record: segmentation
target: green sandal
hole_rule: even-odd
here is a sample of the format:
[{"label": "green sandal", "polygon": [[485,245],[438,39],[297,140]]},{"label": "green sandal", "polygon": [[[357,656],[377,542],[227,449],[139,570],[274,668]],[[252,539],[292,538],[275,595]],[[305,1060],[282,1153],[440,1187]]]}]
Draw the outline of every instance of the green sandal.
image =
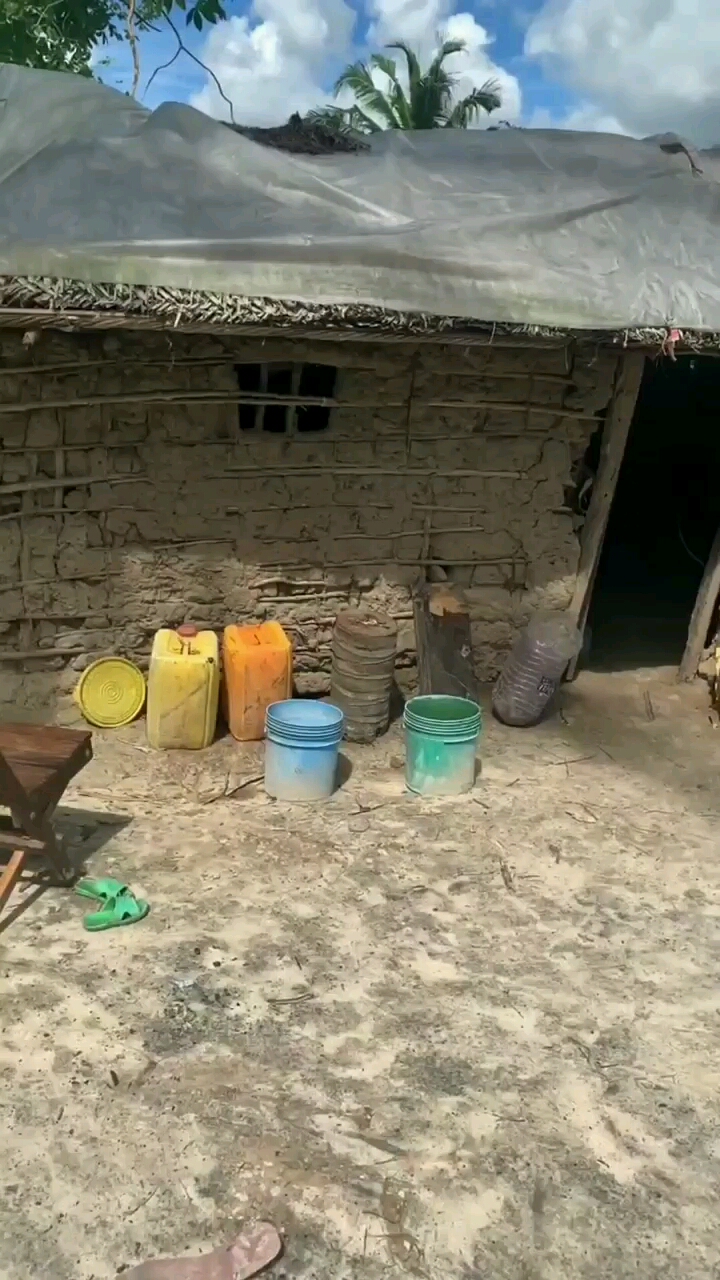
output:
[{"label": "green sandal", "polygon": [[78,895],[107,903],[112,899],[130,893],[128,886],[112,878],[102,878],[97,880],[87,879],[81,880],[75,887],[75,891]]},{"label": "green sandal", "polygon": [[143,919],[148,915],[150,908],[147,902],[135,898],[128,890],[106,901],[102,910],[85,916],[83,922],[85,929],[89,931],[101,931],[134,923]]}]

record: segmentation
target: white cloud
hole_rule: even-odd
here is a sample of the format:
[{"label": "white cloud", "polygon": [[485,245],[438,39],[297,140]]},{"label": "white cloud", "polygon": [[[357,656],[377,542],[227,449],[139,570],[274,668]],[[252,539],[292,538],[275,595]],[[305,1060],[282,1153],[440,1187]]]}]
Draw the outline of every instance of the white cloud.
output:
[{"label": "white cloud", "polygon": [[527,128],[540,129],[565,129],[583,132],[598,132],[614,134],[624,134],[628,132],[614,115],[605,113],[590,103],[585,103],[559,116],[546,109],[537,108],[525,123]]},{"label": "white cloud", "polygon": [[[327,98],[327,91],[322,85],[328,64],[346,61],[350,56],[356,14],[344,0],[255,0],[248,16],[230,18],[211,29],[201,57],[214,72],[233,104],[237,121],[249,126],[281,124],[295,111],[303,113]],[[192,100],[192,105],[218,118],[228,118],[228,109],[211,80]]]},{"label": "white cloud", "polygon": [[[442,28],[443,39],[465,40],[467,51],[453,56],[448,61],[448,65],[458,76],[457,94],[461,97],[469,93],[473,87],[478,87],[488,80],[496,81],[500,88],[502,106],[496,117],[515,123],[521,115],[521,89],[518,79],[492,60],[489,53],[492,41],[486,30],[468,13],[459,13],[449,17]],[[492,118],[484,117],[481,123],[492,123]]]},{"label": "white cloud", "polygon": [[[563,80],[587,104],[579,109],[579,117],[604,129],[611,120],[623,131],[638,136],[674,130],[702,146],[720,142],[720,4],[715,0],[548,0],[527,28],[525,54],[544,63],[549,73]],[[570,116],[562,124],[578,128]]]},{"label": "white cloud", "polygon": [[[453,12],[453,0],[371,0],[368,10],[371,20],[367,40],[373,48],[380,48],[389,42],[400,39],[409,43],[424,61],[430,58],[443,39],[463,40],[467,47],[466,51],[452,56],[446,66],[458,77],[457,96],[462,97],[488,80],[496,80],[500,86],[503,104],[500,114],[501,119],[517,120],[520,114],[521,92],[518,80],[490,58],[492,39],[485,28],[468,12]],[[486,117],[478,123],[488,123]]]},{"label": "white cloud", "polygon": [[442,27],[450,15],[453,7],[451,0],[369,0],[367,11],[370,18],[368,42],[371,47],[378,48],[391,41],[400,39],[409,43],[424,60],[436,45]]},{"label": "white cloud", "polygon": [[[350,61],[367,54],[352,41],[358,13],[343,0],[255,0],[248,16],[231,18],[211,30],[202,52],[203,61],[212,69],[232,101],[237,121],[247,125],[265,125],[283,123],[294,110],[302,113],[331,99],[330,87],[338,70]],[[464,39],[468,51],[453,56],[447,65],[458,77],[458,97],[491,78],[500,83],[503,100],[501,119],[519,119],[521,95],[518,80],[490,58],[491,37],[469,12],[453,13],[453,0],[371,0],[367,8],[369,23],[366,44],[371,52],[396,39],[406,40],[424,60],[430,57],[443,38]],[[210,80],[191,104],[219,118],[228,118],[228,109]]]}]

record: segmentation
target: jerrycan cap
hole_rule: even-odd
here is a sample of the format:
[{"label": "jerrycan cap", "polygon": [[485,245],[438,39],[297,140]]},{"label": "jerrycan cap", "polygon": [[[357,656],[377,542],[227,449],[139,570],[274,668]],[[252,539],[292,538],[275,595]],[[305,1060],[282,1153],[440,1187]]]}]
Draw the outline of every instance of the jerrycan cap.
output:
[{"label": "jerrycan cap", "polygon": [[198,634],[198,628],[191,624],[185,624],[177,628],[176,633],[178,636],[184,639],[190,639],[195,638]]}]

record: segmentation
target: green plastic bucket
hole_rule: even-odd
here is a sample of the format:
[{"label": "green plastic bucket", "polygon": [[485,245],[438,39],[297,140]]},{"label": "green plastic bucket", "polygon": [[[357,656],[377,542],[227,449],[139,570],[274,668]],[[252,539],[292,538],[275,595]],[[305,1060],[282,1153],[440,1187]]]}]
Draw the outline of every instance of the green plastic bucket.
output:
[{"label": "green plastic bucket", "polygon": [[476,750],[482,726],[482,711],[476,703],[468,699],[442,695],[429,695],[412,698],[405,707],[404,718],[406,750],[406,786],[411,792],[426,796],[452,796],[468,792],[475,782]]}]

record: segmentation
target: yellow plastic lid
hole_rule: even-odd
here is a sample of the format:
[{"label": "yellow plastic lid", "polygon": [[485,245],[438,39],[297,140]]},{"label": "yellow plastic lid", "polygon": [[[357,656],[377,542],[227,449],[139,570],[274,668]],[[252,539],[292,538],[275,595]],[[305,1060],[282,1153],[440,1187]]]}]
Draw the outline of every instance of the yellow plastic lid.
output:
[{"label": "yellow plastic lid", "polygon": [[97,660],[84,671],[75,691],[75,699],[85,719],[91,724],[98,727],[118,727],[128,724],[138,716],[144,705],[146,693],[145,678],[137,666],[125,658],[110,657]]}]

